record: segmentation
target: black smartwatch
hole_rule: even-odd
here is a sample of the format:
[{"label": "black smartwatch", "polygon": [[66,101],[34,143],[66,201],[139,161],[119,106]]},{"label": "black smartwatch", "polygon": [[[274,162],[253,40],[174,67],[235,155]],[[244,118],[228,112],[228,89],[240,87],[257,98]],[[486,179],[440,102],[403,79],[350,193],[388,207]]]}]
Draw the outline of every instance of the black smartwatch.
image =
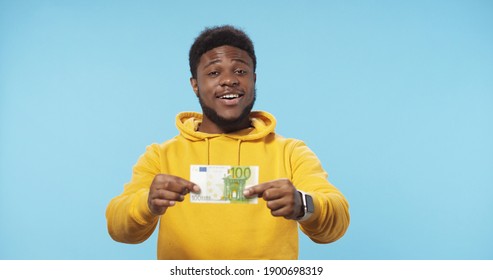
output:
[{"label": "black smartwatch", "polygon": [[308,219],[314,212],[314,207],[313,200],[312,196],[302,191],[297,190],[300,194],[302,199],[302,206],[303,216],[301,216],[296,220],[299,221],[303,221]]}]

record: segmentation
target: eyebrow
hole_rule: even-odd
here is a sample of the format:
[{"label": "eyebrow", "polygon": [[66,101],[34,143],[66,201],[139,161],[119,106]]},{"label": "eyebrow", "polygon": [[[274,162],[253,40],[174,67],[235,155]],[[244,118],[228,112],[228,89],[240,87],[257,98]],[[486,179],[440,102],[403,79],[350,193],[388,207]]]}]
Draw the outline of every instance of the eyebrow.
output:
[{"label": "eyebrow", "polygon": [[[223,60],[221,59],[215,59],[209,62],[205,65],[203,66],[203,70],[204,69],[213,64],[219,63]],[[237,62],[239,62],[248,66],[251,66],[244,60],[239,58],[235,58],[233,59],[232,60],[232,61]]]}]

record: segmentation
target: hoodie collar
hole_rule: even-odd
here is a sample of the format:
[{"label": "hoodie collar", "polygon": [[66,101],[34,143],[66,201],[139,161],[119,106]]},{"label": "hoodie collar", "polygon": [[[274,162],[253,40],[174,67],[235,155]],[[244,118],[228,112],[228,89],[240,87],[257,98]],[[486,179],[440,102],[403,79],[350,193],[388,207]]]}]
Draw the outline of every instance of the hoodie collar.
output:
[{"label": "hoodie collar", "polygon": [[183,112],[178,114],[176,118],[176,125],[181,135],[192,141],[200,141],[209,138],[213,138],[221,136],[225,136],[236,140],[247,141],[255,140],[263,138],[274,131],[276,124],[276,119],[270,113],[262,111],[252,111],[250,117],[252,127],[226,134],[211,134],[197,131],[198,128],[202,121],[202,114],[193,112]]}]

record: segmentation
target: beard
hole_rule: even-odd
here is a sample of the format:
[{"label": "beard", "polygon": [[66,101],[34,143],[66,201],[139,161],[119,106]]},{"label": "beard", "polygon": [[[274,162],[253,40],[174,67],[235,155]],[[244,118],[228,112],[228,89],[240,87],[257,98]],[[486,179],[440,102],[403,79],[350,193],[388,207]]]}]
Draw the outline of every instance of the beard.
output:
[{"label": "beard", "polygon": [[231,132],[237,130],[239,125],[240,125],[247,119],[248,119],[253,107],[256,100],[256,90],[254,87],[253,99],[249,105],[245,107],[241,113],[238,117],[233,119],[225,118],[221,117],[214,109],[206,105],[201,97],[200,89],[197,96],[204,115],[211,121],[217,125],[217,126],[222,128],[226,131]]}]

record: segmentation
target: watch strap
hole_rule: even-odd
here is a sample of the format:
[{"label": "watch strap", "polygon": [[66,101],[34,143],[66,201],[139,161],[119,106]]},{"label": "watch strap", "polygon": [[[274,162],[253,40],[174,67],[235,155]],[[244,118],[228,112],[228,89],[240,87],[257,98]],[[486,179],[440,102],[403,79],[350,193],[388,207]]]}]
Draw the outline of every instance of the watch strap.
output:
[{"label": "watch strap", "polygon": [[302,210],[304,211],[304,215],[298,218],[297,221],[304,221],[308,219],[313,213],[314,211],[313,200],[312,196],[302,191],[298,190],[299,194],[300,193],[302,201]]}]

